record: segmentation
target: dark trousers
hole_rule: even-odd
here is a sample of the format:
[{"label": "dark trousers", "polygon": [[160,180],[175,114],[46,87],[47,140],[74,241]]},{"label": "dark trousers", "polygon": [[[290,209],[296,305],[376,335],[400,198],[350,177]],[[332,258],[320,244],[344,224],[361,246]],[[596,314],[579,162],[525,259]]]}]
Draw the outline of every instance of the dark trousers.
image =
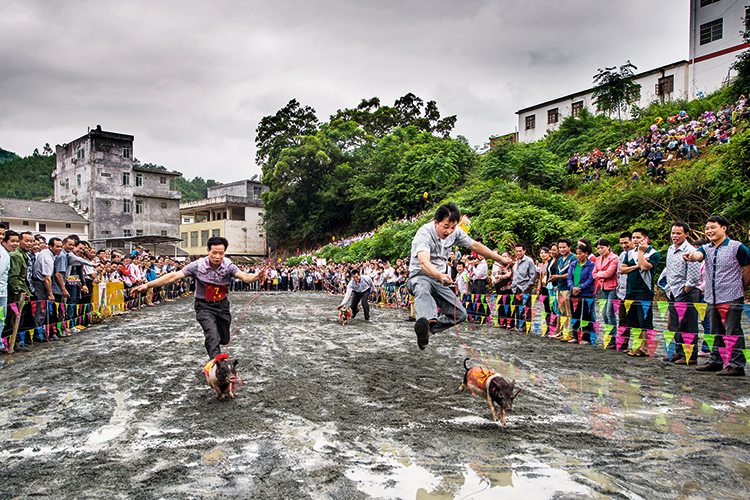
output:
[{"label": "dark trousers", "polygon": [[[655,306],[653,303],[653,293],[639,292],[626,295],[626,300],[633,300],[630,309],[627,313],[627,323],[630,328],[640,328],[641,332],[639,338],[645,341],[639,346],[638,350],[643,353],[647,353],[647,330],[653,330],[653,310]],[[642,305],[643,302],[652,302],[647,312],[644,312]],[[646,345],[644,348],[644,342]]]},{"label": "dark trousers", "polygon": [[[592,314],[592,310],[594,306],[589,304],[587,299],[592,299],[592,297],[571,296],[572,312],[573,319],[577,319],[577,331],[583,332],[581,339],[582,342],[591,342],[590,334],[593,332]],[[589,322],[584,327],[583,322]],[[576,335],[575,340],[579,339]]]},{"label": "dark trousers", "polygon": [[[685,343],[681,332],[698,334],[698,312],[692,304],[700,301],[700,290],[695,288],[686,294],[683,289],[679,295],[675,296],[669,295],[668,298],[670,302],[669,307],[669,314],[671,330],[676,332],[674,338],[676,346],[673,359],[682,359],[686,358],[684,348],[680,345]],[[679,314],[674,303],[687,303],[682,320],[679,320]],[[698,349],[693,349],[690,360],[697,360]],[[697,345],[698,336],[696,334],[690,344]]]},{"label": "dark trousers", "polygon": [[35,288],[34,295],[34,300],[37,300],[36,310],[34,314],[34,323],[35,327],[39,327],[45,325],[47,321],[48,312],[49,308],[47,292],[43,281],[34,280],[33,284]]},{"label": "dark trousers", "polygon": [[[526,326],[525,322],[522,326],[521,321],[530,321],[531,315],[531,298],[530,287],[526,290],[517,289],[513,290],[513,303],[515,306],[513,316],[519,329]],[[524,295],[526,295],[525,301],[524,299]],[[523,311],[520,310],[523,306]]]},{"label": "dark trousers", "polygon": [[719,364],[723,366],[724,362],[718,349],[726,346],[724,339],[724,335],[731,336],[737,336],[737,340],[732,351],[729,366],[735,368],[744,368],[746,361],[742,350],[745,349],[745,340],[741,324],[743,311],[744,297],[731,301],[726,304],[718,304],[718,307],[729,306],[726,312],[725,321],[722,322],[720,311],[715,304],[709,304],[707,315],[709,317],[711,325],[711,334],[715,335],[713,347],[709,361],[710,364]]},{"label": "dark trousers", "polygon": [[352,312],[352,318],[356,316],[358,312],[358,306],[361,302],[362,308],[364,312],[365,320],[369,320],[370,316],[370,311],[368,299],[369,299],[370,289],[363,292],[352,292],[351,306]]},{"label": "dark trousers", "polygon": [[220,345],[227,345],[230,340],[230,333],[231,317],[228,298],[218,301],[207,301],[195,298],[195,306],[196,318],[203,329],[205,340],[205,345],[208,355],[212,359],[221,353]]}]

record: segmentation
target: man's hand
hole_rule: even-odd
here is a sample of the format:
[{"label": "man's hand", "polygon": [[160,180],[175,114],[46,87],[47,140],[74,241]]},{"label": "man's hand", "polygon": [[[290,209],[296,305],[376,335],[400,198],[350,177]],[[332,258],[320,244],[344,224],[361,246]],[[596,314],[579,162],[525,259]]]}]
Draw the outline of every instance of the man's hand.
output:
[{"label": "man's hand", "polygon": [[449,286],[453,284],[455,284],[454,283],[450,276],[446,274],[441,274],[440,277],[441,283],[445,286]]},{"label": "man's hand", "polygon": [[638,250],[639,253],[645,253],[648,249],[649,245],[648,244],[644,242],[639,245]]},{"label": "man's hand", "polygon": [[257,272],[256,275],[258,277],[258,281],[264,281],[266,277],[266,274],[267,268],[263,268]]},{"label": "man's hand", "polygon": [[688,252],[683,254],[683,259],[688,262],[693,262],[692,253],[693,252]]},{"label": "man's hand", "polygon": [[336,310],[341,310],[341,308],[342,308],[344,304],[339,304],[336,308]]},{"label": "man's hand", "polygon": [[47,299],[49,301],[55,302],[54,301],[54,295],[52,294],[48,294]]},{"label": "man's hand", "polygon": [[70,298],[70,294],[69,293],[66,289],[62,289],[62,296],[65,298]]},{"label": "man's hand", "polygon": [[148,290],[148,285],[146,284],[141,284],[133,289],[133,291],[139,293],[139,294],[144,292]]},{"label": "man's hand", "polygon": [[88,288],[85,284],[82,288],[82,293],[84,294],[88,294],[89,292]]},{"label": "man's hand", "polygon": [[581,291],[582,290],[578,287],[574,287],[572,290],[573,295],[580,295]]}]

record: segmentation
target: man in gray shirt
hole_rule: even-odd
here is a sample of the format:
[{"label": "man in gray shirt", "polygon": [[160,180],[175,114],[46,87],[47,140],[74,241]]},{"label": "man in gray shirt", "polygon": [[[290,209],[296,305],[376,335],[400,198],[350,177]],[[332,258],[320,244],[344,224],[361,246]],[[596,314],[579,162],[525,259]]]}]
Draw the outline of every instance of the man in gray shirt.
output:
[{"label": "man in gray shirt", "polygon": [[[492,251],[481,243],[473,240],[458,225],[461,214],[456,203],[449,203],[440,206],[436,211],[434,220],[422,226],[417,232],[412,242],[407,289],[414,298],[414,312],[417,319],[414,327],[420,349],[424,349],[428,343],[430,334],[442,331],[466,319],[466,310],[456,296],[455,292],[448,287],[454,284],[450,275],[446,274],[446,263],[453,245],[465,247],[485,257],[507,265],[511,260]],[[437,316],[438,307],[442,314]]]},{"label": "man in gray shirt", "polygon": [[374,286],[372,279],[368,276],[361,276],[359,269],[354,269],[344,297],[341,303],[337,308],[338,311],[346,304],[351,296],[351,300],[352,319],[358,314],[358,305],[361,301],[366,323],[370,321],[370,312],[368,300],[370,292]]},{"label": "man in gray shirt", "polygon": [[[536,267],[533,260],[525,254],[525,244],[516,244],[514,250],[516,261],[513,271],[513,277],[511,286],[515,308],[514,315],[516,319],[516,326],[520,332],[521,326],[518,320],[525,321],[529,321],[531,310],[531,290],[536,278]],[[523,306],[523,311],[520,310]]]},{"label": "man in gray shirt", "polygon": [[[48,243],[48,247],[37,254],[33,269],[32,279],[34,286],[34,290],[35,300],[38,301],[34,316],[35,324],[37,328],[44,325],[47,314],[50,309],[48,302],[54,302],[55,300],[53,289],[54,279],[53,281],[55,259],[62,251],[62,241],[56,237],[52,237]],[[57,323],[58,318],[55,309],[52,307],[48,323],[53,324]],[[58,340],[60,335],[51,330],[49,337],[50,340]]]},{"label": "man in gray shirt", "polygon": [[[693,304],[700,301],[700,291],[697,287],[701,279],[701,262],[688,262],[682,257],[687,253],[695,252],[696,248],[687,241],[687,237],[690,231],[688,224],[681,221],[673,222],[671,230],[671,237],[672,243],[667,252],[666,266],[658,281],[660,285],[666,291],[669,304],[670,330],[675,332],[674,340],[675,348],[671,361],[677,364],[693,364],[697,363],[698,350],[693,347],[688,360],[685,351],[683,333],[691,333],[695,334],[688,345],[696,346],[698,338],[698,314]],[[670,362],[669,355],[663,359]]]}]

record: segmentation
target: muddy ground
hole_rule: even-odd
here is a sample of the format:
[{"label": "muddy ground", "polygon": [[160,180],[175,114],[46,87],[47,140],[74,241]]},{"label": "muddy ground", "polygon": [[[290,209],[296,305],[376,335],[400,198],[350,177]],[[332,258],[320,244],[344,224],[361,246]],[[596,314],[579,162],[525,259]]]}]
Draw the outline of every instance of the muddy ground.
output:
[{"label": "muddy ground", "polygon": [[[115,317],[60,342],[33,345],[31,352],[0,357],[0,498],[265,498],[314,499],[401,498],[411,499],[550,498],[744,498],[750,481],[750,381],[745,377],[727,379],[650,359],[634,359],[613,351],[567,344],[486,326],[460,330],[465,343],[477,349],[494,370],[515,379],[522,389],[505,428],[492,421],[486,402],[459,391],[466,351],[453,330],[434,335],[426,351],[418,351],[412,325],[401,310],[375,307],[370,325],[359,317],[343,328],[333,310],[340,298],[321,293],[265,293],[250,306],[228,351],[238,361],[243,384],[234,400],[218,401],[200,369],[207,360],[201,330],[194,318],[191,297]],[[234,293],[231,297],[235,325],[252,293]]]}]

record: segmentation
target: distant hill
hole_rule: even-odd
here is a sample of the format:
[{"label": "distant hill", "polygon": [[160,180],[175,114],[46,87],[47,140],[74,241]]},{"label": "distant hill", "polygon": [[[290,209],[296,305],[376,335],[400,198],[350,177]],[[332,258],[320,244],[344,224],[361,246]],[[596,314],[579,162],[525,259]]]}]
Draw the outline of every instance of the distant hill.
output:
[{"label": "distant hill", "polygon": [[50,175],[54,168],[56,160],[54,154],[47,156],[37,154],[23,158],[4,150],[0,150],[0,156],[4,153],[13,156],[5,160],[0,159],[0,197],[34,200],[39,200],[54,194],[53,180]]},{"label": "distant hill", "polygon": [[8,161],[20,158],[19,156],[12,152],[0,148],[0,164],[1,164]]}]

